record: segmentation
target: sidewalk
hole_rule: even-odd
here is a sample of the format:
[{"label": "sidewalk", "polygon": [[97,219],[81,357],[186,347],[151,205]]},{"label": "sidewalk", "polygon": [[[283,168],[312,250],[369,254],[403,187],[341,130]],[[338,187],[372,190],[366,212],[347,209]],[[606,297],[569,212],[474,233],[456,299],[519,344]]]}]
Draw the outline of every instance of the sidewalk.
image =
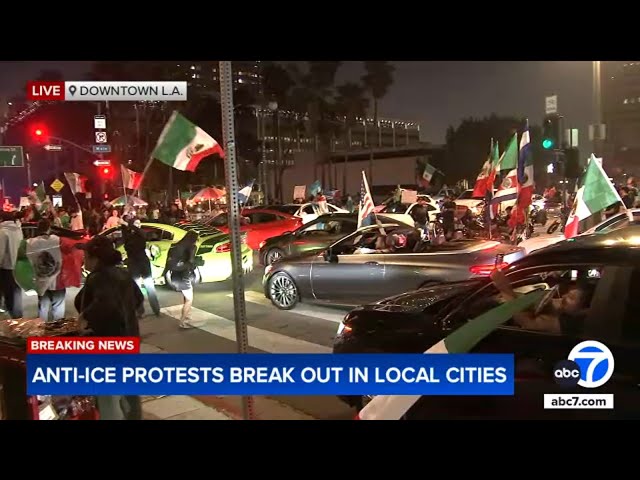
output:
[{"label": "sidewalk", "polygon": [[[243,420],[241,396],[163,396],[161,397],[142,397],[144,420]],[[262,397],[254,397],[254,420],[313,420],[313,417],[297,411],[288,406],[273,399]],[[167,351],[150,344],[143,342],[141,346],[141,353],[167,353]]]}]

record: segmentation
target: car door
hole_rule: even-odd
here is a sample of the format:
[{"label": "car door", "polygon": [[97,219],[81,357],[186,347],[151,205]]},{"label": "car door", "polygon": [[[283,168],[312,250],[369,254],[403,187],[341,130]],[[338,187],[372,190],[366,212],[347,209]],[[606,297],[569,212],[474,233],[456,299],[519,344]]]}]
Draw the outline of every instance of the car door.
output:
[{"label": "car door", "polygon": [[261,242],[273,236],[277,236],[281,232],[278,228],[278,225],[283,225],[284,222],[275,214],[268,212],[251,212],[245,211],[243,215],[249,219],[249,227],[247,231],[248,236],[247,241],[249,245],[253,250],[258,249]]},{"label": "car door", "polygon": [[333,218],[326,221],[319,219],[315,220],[296,232],[295,238],[291,243],[291,251],[298,254],[316,250],[324,249],[344,237],[354,232],[357,228],[357,220],[354,218]]},{"label": "car door", "polygon": [[377,292],[383,291],[384,273],[384,255],[378,254],[364,254],[354,253],[358,245],[364,240],[372,240],[378,232],[377,226],[362,232],[357,232],[349,236],[330,249],[332,254],[324,256],[320,255],[316,258],[311,270],[313,292],[316,299],[332,303],[348,305],[357,305],[369,302],[384,297]]}]

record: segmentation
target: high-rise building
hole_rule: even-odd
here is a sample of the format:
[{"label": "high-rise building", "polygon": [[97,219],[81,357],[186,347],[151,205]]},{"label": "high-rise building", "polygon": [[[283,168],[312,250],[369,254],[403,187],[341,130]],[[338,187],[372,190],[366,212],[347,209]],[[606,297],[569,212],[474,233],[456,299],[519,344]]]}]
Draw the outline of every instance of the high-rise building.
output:
[{"label": "high-rise building", "polygon": [[604,151],[605,161],[620,173],[635,174],[640,172],[640,61],[602,61],[601,66],[601,89],[602,121],[606,126],[606,138],[604,144]]},{"label": "high-rise building", "polygon": [[[202,62],[181,62],[176,64],[174,75],[175,80],[186,80],[191,88],[211,90],[219,91],[219,62]],[[235,61],[232,63],[234,87],[238,88],[245,87],[249,89],[252,93],[257,94],[260,86],[260,77],[259,73],[260,65],[260,61]]]}]

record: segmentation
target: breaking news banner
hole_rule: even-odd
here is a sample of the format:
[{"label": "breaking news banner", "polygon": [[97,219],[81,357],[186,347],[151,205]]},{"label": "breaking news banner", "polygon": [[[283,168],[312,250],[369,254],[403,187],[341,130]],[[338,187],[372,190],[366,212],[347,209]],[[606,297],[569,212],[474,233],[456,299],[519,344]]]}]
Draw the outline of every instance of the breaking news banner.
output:
[{"label": "breaking news banner", "polygon": [[27,85],[27,98],[32,101],[187,101],[187,81],[114,81],[110,82],[102,81],[30,81]]},{"label": "breaking news banner", "polygon": [[43,344],[47,339],[29,340],[27,360],[28,395],[501,395],[514,395],[514,355],[496,354],[460,354],[438,355],[410,354],[173,354],[131,354],[125,350],[137,348],[132,339],[120,339],[122,343],[112,343],[112,352],[98,339],[80,339],[66,338]]}]

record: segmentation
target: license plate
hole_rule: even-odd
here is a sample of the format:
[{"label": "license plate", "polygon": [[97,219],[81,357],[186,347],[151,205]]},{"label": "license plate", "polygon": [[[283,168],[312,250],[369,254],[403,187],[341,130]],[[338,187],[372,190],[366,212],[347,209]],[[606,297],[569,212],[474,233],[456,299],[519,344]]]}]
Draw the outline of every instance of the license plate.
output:
[{"label": "license plate", "polygon": [[340,335],[344,329],[344,324],[342,323],[340,323],[337,331],[337,335]]}]

